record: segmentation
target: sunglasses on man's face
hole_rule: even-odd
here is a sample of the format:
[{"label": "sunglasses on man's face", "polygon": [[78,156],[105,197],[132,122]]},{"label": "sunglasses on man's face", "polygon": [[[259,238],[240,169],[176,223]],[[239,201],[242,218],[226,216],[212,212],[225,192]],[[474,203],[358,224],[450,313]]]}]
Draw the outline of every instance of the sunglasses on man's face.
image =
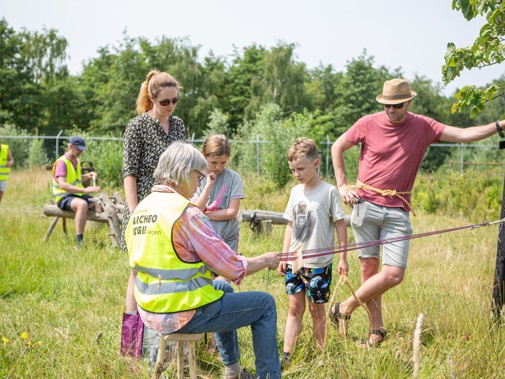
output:
[{"label": "sunglasses on man's face", "polygon": [[181,97],[177,96],[172,99],[166,99],[162,100],[154,99],[162,106],[167,106],[171,103],[175,105],[176,105],[180,98]]},{"label": "sunglasses on man's face", "polygon": [[405,102],[403,102],[399,104],[383,104],[385,108],[389,108],[392,107],[396,109],[400,109],[404,106]]}]

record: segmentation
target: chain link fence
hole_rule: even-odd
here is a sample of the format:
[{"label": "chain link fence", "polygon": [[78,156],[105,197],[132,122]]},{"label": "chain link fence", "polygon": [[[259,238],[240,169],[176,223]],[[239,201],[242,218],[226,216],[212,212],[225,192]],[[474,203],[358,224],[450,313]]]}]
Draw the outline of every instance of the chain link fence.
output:
[{"label": "chain link fence", "polygon": [[[457,166],[462,174],[466,166],[486,165],[491,166],[505,166],[504,162],[475,162],[467,161],[464,153],[470,149],[490,149],[497,150],[499,146],[487,144],[478,144],[474,143],[468,144],[463,144],[436,143],[431,145],[430,149],[435,148],[446,148],[459,150],[459,160],[451,160],[447,162],[453,166]],[[0,141],[11,140],[23,140],[27,142],[34,140],[43,140],[46,151],[50,154],[48,158],[54,157],[55,160],[66,151],[66,144],[71,136],[65,136],[61,130],[57,135],[51,136],[30,136],[26,135],[14,136],[0,136]],[[318,141],[321,164],[321,174],[326,177],[333,176],[331,156],[331,146],[334,142],[327,137],[325,141]],[[252,144],[256,145],[256,170],[258,175],[260,175],[262,166],[261,157],[261,146],[272,142],[262,140],[258,137],[254,140],[230,140],[231,145]],[[85,136],[86,141],[116,141],[118,144],[118,148],[122,149],[122,138],[116,137],[107,137]],[[195,139],[194,135],[187,141],[199,147],[205,141],[202,139]],[[17,154],[13,149],[14,156]],[[238,146],[236,150],[241,149]],[[48,147],[53,145],[53,148]]]}]

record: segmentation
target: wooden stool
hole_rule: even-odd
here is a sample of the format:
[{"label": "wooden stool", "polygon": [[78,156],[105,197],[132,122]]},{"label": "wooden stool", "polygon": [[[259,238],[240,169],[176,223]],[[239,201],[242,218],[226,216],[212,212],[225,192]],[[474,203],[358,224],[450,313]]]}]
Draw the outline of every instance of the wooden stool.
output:
[{"label": "wooden stool", "polygon": [[181,334],[173,333],[175,334],[162,335],[160,341],[157,357],[157,359],[152,378],[155,379],[160,378],[163,367],[165,356],[166,346],[168,341],[177,341],[177,379],[184,379],[184,354],[183,347],[185,340],[188,344],[189,356],[188,358],[190,379],[197,379],[196,350],[195,343],[203,338],[205,334]]}]

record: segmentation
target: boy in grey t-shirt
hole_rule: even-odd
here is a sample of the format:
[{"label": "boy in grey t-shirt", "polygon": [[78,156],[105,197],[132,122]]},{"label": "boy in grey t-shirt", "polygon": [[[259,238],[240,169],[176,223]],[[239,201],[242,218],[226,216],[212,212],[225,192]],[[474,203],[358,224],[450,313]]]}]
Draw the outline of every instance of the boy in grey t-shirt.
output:
[{"label": "boy in grey t-shirt", "polygon": [[[288,221],[283,246],[283,253],[315,249],[335,247],[334,230],[335,228],[340,246],[347,245],[347,231],[343,211],[336,188],[320,179],[318,169],[320,163],[315,142],[307,138],[301,138],[296,140],[289,150],[288,155],[288,163],[294,176],[300,184],[294,187],[291,192],[284,216]],[[303,260],[302,266],[298,271],[294,271],[294,262],[281,262],[279,266],[279,273],[285,277],[286,291],[289,296],[289,309],[286,324],[284,343],[284,364],[288,361],[301,330],[301,323],[306,306],[305,296],[308,300],[310,312],[312,316],[314,336],[317,344],[320,348],[324,347],[326,318],[325,303],[329,302],[332,273],[332,267],[333,255],[322,256]],[[345,252],[340,254],[338,269],[340,275],[348,273],[348,266]]]}]

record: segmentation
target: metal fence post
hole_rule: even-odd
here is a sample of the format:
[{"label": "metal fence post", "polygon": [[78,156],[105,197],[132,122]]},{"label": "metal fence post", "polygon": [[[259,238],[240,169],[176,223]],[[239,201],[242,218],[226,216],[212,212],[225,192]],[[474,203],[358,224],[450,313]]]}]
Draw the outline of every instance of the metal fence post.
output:
[{"label": "metal fence post", "polygon": [[329,148],[329,138],[327,134],[326,137],[326,162],[325,173],[325,177],[328,177],[329,165],[329,155],[330,157]]},{"label": "metal fence post", "polygon": [[257,152],[257,169],[258,177],[260,174],[260,169],[261,171],[260,162],[260,144],[259,135],[256,136]]},{"label": "metal fence post", "polygon": [[461,146],[460,163],[460,172],[462,176],[464,172],[464,147],[465,147],[463,143],[461,143],[460,146]]},{"label": "metal fence post", "polygon": [[60,130],[60,131],[56,137],[56,143],[55,150],[56,154],[55,159],[56,161],[59,157],[59,138],[63,132],[63,130]]}]

